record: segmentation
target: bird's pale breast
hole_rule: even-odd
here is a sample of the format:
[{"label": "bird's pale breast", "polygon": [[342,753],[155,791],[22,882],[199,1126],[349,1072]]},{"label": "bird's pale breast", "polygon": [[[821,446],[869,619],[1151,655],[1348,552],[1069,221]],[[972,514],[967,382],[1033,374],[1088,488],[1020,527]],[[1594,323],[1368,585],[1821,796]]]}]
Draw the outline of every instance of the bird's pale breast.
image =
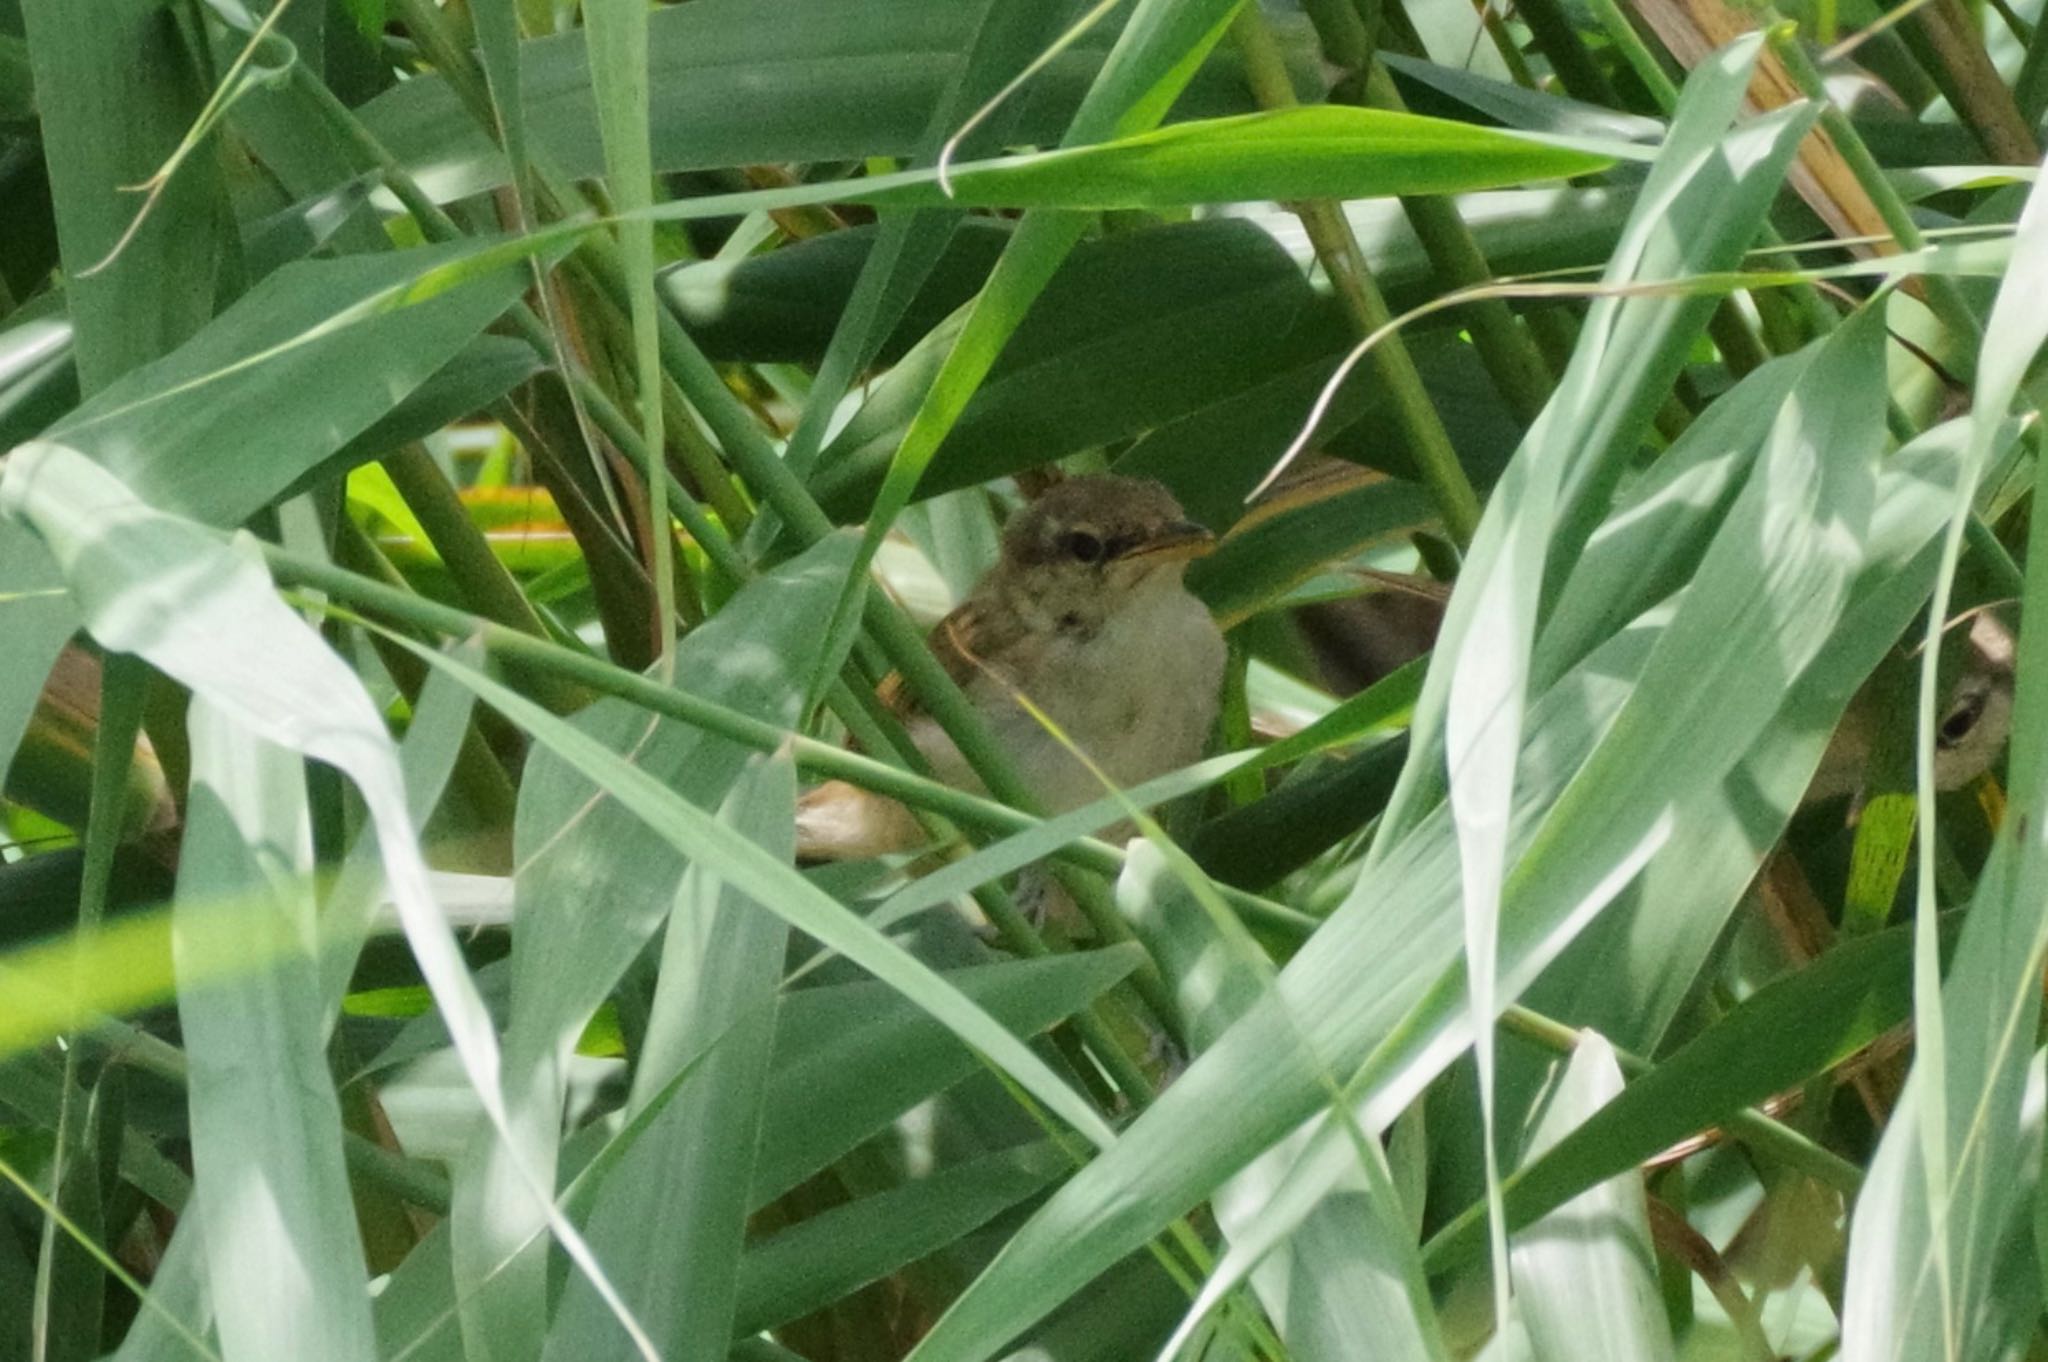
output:
[{"label": "bird's pale breast", "polygon": [[[1198,760],[1216,715],[1225,656],[1223,638],[1206,609],[1169,574],[1162,574],[1090,632],[1058,632],[1029,654],[1004,657],[1001,677],[984,671],[965,686],[1025,778],[1055,812],[1080,806],[1105,794],[1102,784],[1027,710],[1012,699],[1012,688],[1021,691],[1119,786],[1128,787]],[[927,719],[914,735],[943,778],[962,784],[976,784],[943,734]]]}]

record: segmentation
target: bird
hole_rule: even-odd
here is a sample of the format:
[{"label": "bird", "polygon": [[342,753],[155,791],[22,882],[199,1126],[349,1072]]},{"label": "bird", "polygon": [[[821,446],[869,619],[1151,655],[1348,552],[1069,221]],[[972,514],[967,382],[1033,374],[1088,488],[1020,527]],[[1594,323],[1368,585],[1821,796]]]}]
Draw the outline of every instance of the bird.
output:
[{"label": "bird", "polygon": [[[961,603],[929,631],[928,644],[950,677],[960,685],[1025,783],[1052,814],[1076,808],[1106,795],[1102,776],[1126,788],[1199,760],[1218,712],[1226,649],[1218,623],[1183,581],[1187,564],[1215,546],[1212,532],[1189,518],[1168,488],[1151,479],[1105,474],[1063,478],[1015,513],[1004,528],[998,560]],[[829,781],[805,793],[798,808],[798,856],[810,861],[854,859],[913,849],[929,840],[901,804],[841,781]],[[985,788],[942,728],[924,710],[897,673],[877,692],[942,782],[979,793]],[[1046,726],[1048,721],[1089,760],[1082,761]]]},{"label": "bird", "polygon": [[[1953,669],[1944,665],[1944,686],[1936,722],[1932,772],[1937,791],[1963,789],[1994,765],[2010,734],[2014,696],[2015,639],[2011,630],[1992,610],[1981,610],[1970,617],[1968,631]],[[1803,798],[1806,803],[1864,794],[1880,727],[1887,717],[1875,686],[1867,686],[1853,698],[1830,742]]]}]

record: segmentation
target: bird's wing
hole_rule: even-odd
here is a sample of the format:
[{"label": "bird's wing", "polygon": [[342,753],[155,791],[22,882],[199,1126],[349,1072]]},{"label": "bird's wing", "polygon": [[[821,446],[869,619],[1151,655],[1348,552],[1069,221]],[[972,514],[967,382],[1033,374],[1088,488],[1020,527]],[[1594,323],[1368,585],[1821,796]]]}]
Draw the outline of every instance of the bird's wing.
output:
[{"label": "bird's wing", "polygon": [[[937,623],[927,636],[927,644],[950,678],[965,688],[974,678],[991,670],[990,661],[1006,654],[1023,629],[1016,612],[998,609],[993,602],[980,595],[970,597]],[[878,697],[886,708],[899,719],[907,720],[924,712],[921,704],[912,693],[900,672],[891,672],[878,687]]]},{"label": "bird's wing", "polygon": [[799,862],[806,863],[864,859],[926,846],[931,840],[909,811],[900,802],[835,779],[807,790],[799,797],[796,815],[796,851]]},{"label": "bird's wing", "polygon": [[[863,858],[913,848],[927,841],[923,829],[900,803],[840,781],[831,781],[806,792],[800,800],[797,819],[799,859],[813,861]],[[1013,612],[996,609],[987,598],[975,595],[956,608],[931,629],[926,642],[950,677],[964,687],[989,669],[987,657],[1004,653],[1020,632]],[[925,712],[899,672],[891,672],[878,686],[878,698],[891,713],[908,726]],[[950,750],[950,741],[938,738]]]}]

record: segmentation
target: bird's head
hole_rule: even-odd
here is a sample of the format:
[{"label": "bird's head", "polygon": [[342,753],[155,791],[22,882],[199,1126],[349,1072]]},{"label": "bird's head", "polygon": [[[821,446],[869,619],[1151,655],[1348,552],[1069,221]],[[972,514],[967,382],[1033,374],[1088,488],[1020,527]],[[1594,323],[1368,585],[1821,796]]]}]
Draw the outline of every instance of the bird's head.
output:
[{"label": "bird's head", "polygon": [[1155,480],[1112,475],[1094,475],[1070,478],[1055,485],[1012,518],[1003,538],[1002,566],[1013,587],[1029,582],[1033,594],[1114,600],[1153,582],[1178,582],[1187,562],[1210,551],[1216,541],[1211,531],[1189,519],[1171,493]]},{"label": "bird's head", "polygon": [[[1967,627],[1949,629],[1939,661],[1933,773],[1936,789],[1947,791],[1967,786],[1996,762],[2010,734],[2014,696],[2014,637],[2008,625],[1989,609],[1972,613]],[[1901,715],[1889,714],[1874,682],[1852,698],[1805,797],[1811,802],[1863,790],[1883,724],[1901,720]],[[1918,667],[1918,659],[1908,654],[1893,665]]]}]

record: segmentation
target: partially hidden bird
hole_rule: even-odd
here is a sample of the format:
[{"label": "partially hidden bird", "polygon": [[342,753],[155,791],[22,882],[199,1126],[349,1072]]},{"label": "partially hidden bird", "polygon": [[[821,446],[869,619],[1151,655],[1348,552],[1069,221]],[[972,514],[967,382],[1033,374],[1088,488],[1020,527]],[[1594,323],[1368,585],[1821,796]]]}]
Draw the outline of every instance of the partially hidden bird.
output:
[{"label": "partially hidden bird", "polygon": [[[1009,518],[997,562],[960,605],[933,627],[927,641],[947,672],[966,694],[1027,785],[1055,813],[1104,796],[1103,776],[1125,788],[1199,760],[1216,715],[1226,652],[1219,626],[1183,581],[1186,565],[1214,546],[1213,534],[1188,518],[1174,496],[1155,480],[1093,474],[1059,481]],[[805,793],[798,810],[798,855],[809,860],[852,859],[918,847],[927,839],[902,804],[834,780]],[[961,789],[982,788],[960,751],[894,674],[879,692],[939,778]],[[1051,729],[1087,756],[1082,762]]]},{"label": "partially hidden bird", "polygon": [[[2014,697],[2016,640],[2009,626],[1992,610],[1973,613],[1952,667],[1945,667],[1936,719],[1932,775],[1937,791],[1962,789],[1994,765],[2010,734]],[[1804,796],[1809,802],[1863,793],[1884,714],[1875,689],[1867,686],[1852,699]]]}]

